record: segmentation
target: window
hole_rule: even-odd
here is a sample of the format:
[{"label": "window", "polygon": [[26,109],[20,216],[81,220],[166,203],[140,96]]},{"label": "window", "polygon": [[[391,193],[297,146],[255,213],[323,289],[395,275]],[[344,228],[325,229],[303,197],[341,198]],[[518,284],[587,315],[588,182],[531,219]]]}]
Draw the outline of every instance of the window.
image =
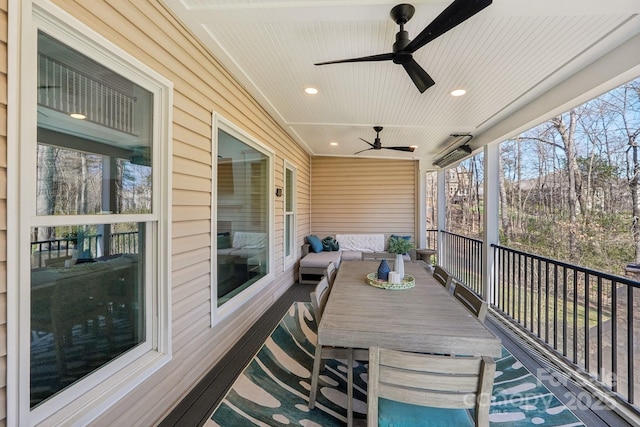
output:
[{"label": "window", "polygon": [[295,198],[296,190],[295,186],[296,182],[296,171],[295,167],[285,161],[284,216],[284,258],[285,268],[289,266],[295,261],[296,225],[296,203]]},{"label": "window", "polygon": [[18,255],[8,264],[20,272],[15,296],[20,303],[20,323],[18,347],[11,354],[17,368],[17,391],[20,424],[33,425],[66,407],[78,417],[95,412],[93,405],[67,407],[81,396],[108,398],[115,398],[169,359],[169,343],[167,274],[170,270],[168,226],[163,225],[169,207],[162,204],[169,187],[170,165],[168,151],[171,96],[171,84],[116,47],[93,35],[92,31],[51,5],[33,5],[34,27],[24,29],[23,62],[34,61],[34,67],[22,66],[21,108],[19,170],[14,176],[21,181],[16,237],[10,241]]},{"label": "window", "polygon": [[[271,242],[273,217],[272,213],[273,199],[271,190],[273,186],[273,154],[260,144],[221,118],[214,116],[214,151],[217,155],[217,188],[216,192],[217,204],[216,217],[214,221],[217,241],[215,254],[213,255],[215,284],[212,288],[212,300],[217,302],[217,307],[227,306],[230,301],[240,294],[248,295],[245,290],[256,289],[256,284],[263,283],[269,278],[272,271],[271,263],[273,251]],[[211,313],[216,312],[215,306]]]}]

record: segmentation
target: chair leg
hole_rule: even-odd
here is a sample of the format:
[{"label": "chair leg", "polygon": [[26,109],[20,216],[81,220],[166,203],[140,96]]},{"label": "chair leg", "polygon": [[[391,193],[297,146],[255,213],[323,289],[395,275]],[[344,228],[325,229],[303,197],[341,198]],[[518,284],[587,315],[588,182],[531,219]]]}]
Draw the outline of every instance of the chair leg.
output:
[{"label": "chair leg", "polygon": [[322,357],[321,359],[322,351],[322,347],[318,344],[316,344],[316,348],[312,373],[311,385],[308,408],[312,409],[315,407],[315,403],[319,376],[320,366],[322,363]]}]

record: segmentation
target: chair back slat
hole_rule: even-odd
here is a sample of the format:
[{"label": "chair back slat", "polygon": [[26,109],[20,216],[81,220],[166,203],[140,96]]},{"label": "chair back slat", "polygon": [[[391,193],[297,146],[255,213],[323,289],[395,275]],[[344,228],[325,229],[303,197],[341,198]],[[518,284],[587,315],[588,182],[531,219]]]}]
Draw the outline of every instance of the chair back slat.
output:
[{"label": "chair back slat", "polygon": [[335,280],[335,278],[337,274],[337,270],[333,261],[331,262],[330,262],[325,270],[325,277],[326,277],[328,281],[329,289],[331,289]]},{"label": "chair back slat", "polygon": [[326,276],[323,277],[312,292],[311,291],[310,297],[313,308],[316,321],[319,324],[320,321],[329,296],[329,286],[328,281]]},{"label": "chair back slat", "polygon": [[420,406],[427,406],[437,408],[464,409],[471,409],[475,407],[476,393],[474,392],[459,393],[449,392],[445,394],[441,391],[433,391],[426,389],[420,390],[416,390],[409,388],[393,386],[383,383],[379,384],[379,397]]},{"label": "chair back slat", "polygon": [[435,266],[433,274],[433,276],[440,284],[446,288],[450,286],[451,277],[450,275],[443,267],[439,266]]},{"label": "chair back slat", "polygon": [[461,282],[457,282],[453,293],[454,297],[461,303],[484,324],[488,308],[488,304]]},{"label": "chair back slat", "polygon": [[475,374],[461,375],[445,375],[441,373],[409,371],[405,369],[400,369],[381,366],[379,376],[381,384],[392,384],[402,387],[418,388],[424,390],[430,390],[436,392],[475,393],[478,385],[478,376],[479,366],[477,366]]}]

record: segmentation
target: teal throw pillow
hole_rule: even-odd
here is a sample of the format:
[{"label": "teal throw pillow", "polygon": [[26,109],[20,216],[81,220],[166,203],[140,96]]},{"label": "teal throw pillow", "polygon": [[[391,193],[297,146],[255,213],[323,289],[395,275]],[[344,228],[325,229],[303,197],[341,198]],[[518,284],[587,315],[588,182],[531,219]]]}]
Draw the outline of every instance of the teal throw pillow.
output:
[{"label": "teal throw pillow", "polygon": [[322,240],[323,248],[324,251],[338,251],[339,249],[339,245],[335,238],[331,236],[327,236]]},{"label": "teal throw pillow", "polygon": [[231,246],[231,238],[230,233],[226,232],[217,235],[217,249],[221,249],[230,248]]},{"label": "teal throw pillow", "polygon": [[314,235],[308,235],[306,239],[310,246],[311,251],[317,253],[322,252],[323,250],[323,246],[322,242],[318,236]]}]

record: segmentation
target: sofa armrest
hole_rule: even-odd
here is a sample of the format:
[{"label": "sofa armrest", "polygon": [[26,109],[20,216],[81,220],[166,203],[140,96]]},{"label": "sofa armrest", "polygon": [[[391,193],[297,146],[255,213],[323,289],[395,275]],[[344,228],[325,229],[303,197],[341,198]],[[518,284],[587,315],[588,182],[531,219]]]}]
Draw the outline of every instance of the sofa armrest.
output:
[{"label": "sofa armrest", "polygon": [[307,255],[310,251],[310,244],[306,243],[301,246],[301,257],[303,257]]}]

